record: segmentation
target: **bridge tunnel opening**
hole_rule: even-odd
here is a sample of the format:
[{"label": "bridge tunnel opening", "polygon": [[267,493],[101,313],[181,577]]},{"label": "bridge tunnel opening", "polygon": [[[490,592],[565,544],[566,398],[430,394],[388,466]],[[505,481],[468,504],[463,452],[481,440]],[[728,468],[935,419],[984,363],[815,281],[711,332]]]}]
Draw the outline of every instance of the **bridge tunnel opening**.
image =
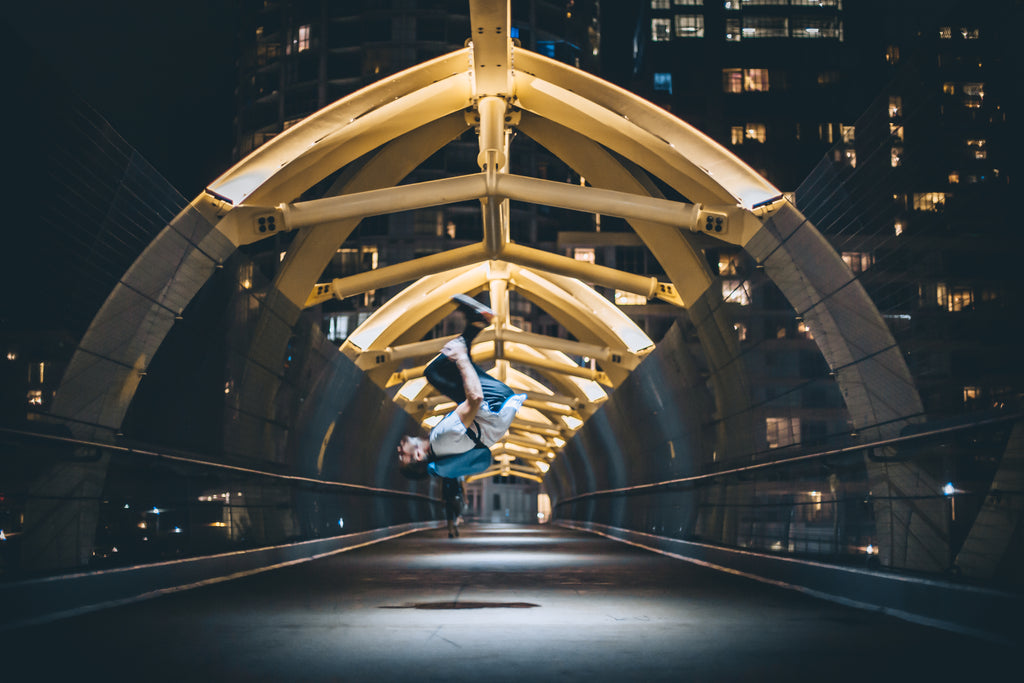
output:
[{"label": "bridge tunnel opening", "polygon": [[[606,83],[507,42],[474,45],[411,69],[345,98],[279,135],[213,182],[143,251],[94,319],[68,369],[52,413],[68,420],[79,437],[126,435],[200,452],[219,462],[302,479],[300,491],[253,480],[233,492],[244,496],[246,537],[274,542],[435,518],[431,492],[398,478],[393,448],[401,435],[430,425],[447,407],[422,379],[422,367],[453,332],[451,294],[470,294],[492,302],[499,318],[473,351],[496,375],[530,396],[511,437],[496,447],[489,475],[542,482],[559,518],[764,550],[857,556],[911,567],[943,565],[949,526],[941,499],[893,510],[938,479],[940,472],[854,455],[788,476],[786,485],[741,470],[781,456],[897,436],[920,412],[920,400],[888,327],[843,260],[785,196],[728,152],[671,115]],[[898,550],[906,508],[933,528],[913,551]],[[479,71],[479,50],[515,51],[517,65],[499,77]],[[386,262],[380,261],[383,225],[404,235]],[[768,393],[763,378],[799,378],[787,392]],[[544,310],[542,330],[524,325],[526,305]],[[232,487],[218,480],[198,493],[222,501]],[[353,503],[332,503],[330,488],[341,481]],[[642,327],[624,312],[632,308],[659,324]],[[814,424],[801,423],[793,412],[819,408]],[[795,354],[771,349],[784,339],[801,345]],[[750,512],[768,505],[778,512],[765,518]],[[324,329],[324,310],[343,327]],[[545,235],[556,239],[541,249],[532,241]]]}]

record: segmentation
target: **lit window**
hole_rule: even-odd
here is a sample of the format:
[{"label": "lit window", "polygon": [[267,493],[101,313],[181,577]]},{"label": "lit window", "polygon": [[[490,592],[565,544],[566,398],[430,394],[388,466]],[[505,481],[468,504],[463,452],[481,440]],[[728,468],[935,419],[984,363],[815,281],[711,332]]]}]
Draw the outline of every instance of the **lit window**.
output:
[{"label": "lit window", "polygon": [[901,142],[905,141],[904,140],[904,130],[903,126],[895,123],[890,122],[889,126],[890,134]]},{"label": "lit window", "polygon": [[301,25],[298,30],[298,36],[297,47],[299,53],[310,49],[310,25]]},{"label": "lit window", "polygon": [[899,63],[900,59],[900,50],[898,46],[891,45],[886,48],[885,55],[886,62],[894,65]]},{"label": "lit window", "polygon": [[944,210],[947,194],[942,192],[930,192],[926,193],[914,193],[913,198],[913,209],[918,211],[937,212]]},{"label": "lit window", "polygon": [[947,82],[943,84],[943,93],[947,95],[954,95],[956,91],[955,84],[951,82]]},{"label": "lit window", "polygon": [[651,21],[651,37],[652,41],[659,42],[669,41],[671,38],[672,24],[672,20],[668,18],[653,18]]},{"label": "lit window", "polygon": [[963,39],[968,40],[975,40],[980,37],[980,33],[979,29],[975,28],[967,28],[965,27],[960,29],[960,33]]},{"label": "lit window", "polygon": [[804,17],[793,17],[793,24],[792,37],[797,38],[838,38],[842,39],[842,23],[835,19],[826,18]]},{"label": "lit window", "polygon": [[947,289],[945,283],[936,283],[936,302],[938,306],[945,308],[948,302]]},{"label": "lit window", "polygon": [[726,40],[734,42],[741,40],[741,21],[737,18],[726,18]]},{"label": "lit window", "polygon": [[842,259],[847,265],[853,273],[861,273],[867,270],[870,266],[874,264],[874,257],[872,252],[842,252]]},{"label": "lit window", "polygon": [[851,144],[855,142],[856,127],[852,125],[840,125],[842,141],[845,144]]},{"label": "lit window", "polygon": [[35,389],[37,390],[29,390],[27,393],[27,400],[29,405],[38,406],[43,405],[42,390]]},{"label": "lit window", "polygon": [[651,9],[660,9],[665,10],[670,9],[670,0],[651,0]]},{"label": "lit window", "polygon": [[616,290],[614,297],[615,304],[620,306],[635,305],[645,305],[649,302],[646,296],[621,290]]},{"label": "lit window", "polygon": [[939,28],[939,38],[942,39],[947,40],[952,38],[952,28],[948,26],[944,26]]},{"label": "lit window", "polygon": [[797,443],[799,439],[800,427],[800,418],[793,418],[769,417],[766,420],[766,437],[768,448],[777,448],[791,445]]},{"label": "lit window", "polygon": [[722,276],[735,276],[741,267],[739,254],[720,254],[718,264],[718,274]]},{"label": "lit window", "polygon": [[951,184],[958,184],[960,181],[959,173],[957,171],[953,171],[948,174],[948,182]]},{"label": "lit window", "polygon": [[949,291],[947,310],[951,312],[957,312],[970,309],[974,304],[973,290],[969,288],[951,288]]},{"label": "lit window", "polygon": [[899,96],[890,96],[889,101],[888,113],[890,118],[896,118],[902,116],[902,98]]},{"label": "lit window", "polygon": [[595,264],[596,260],[595,249],[590,247],[580,247],[574,249],[573,256],[574,260]]},{"label": "lit window", "polygon": [[722,296],[725,301],[735,303],[744,306],[750,304],[749,282],[741,280],[722,280]]},{"label": "lit window", "polygon": [[744,139],[745,134],[745,130],[743,126],[732,126],[731,129],[731,144],[736,145],[742,144]]},{"label": "lit window", "polygon": [[350,317],[347,315],[333,315],[327,319],[328,324],[327,339],[336,342],[344,341],[347,337],[349,333]]},{"label": "lit window", "polygon": [[963,403],[969,403],[978,400],[981,396],[981,388],[977,386],[965,386],[963,389]]},{"label": "lit window", "polygon": [[817,73],[817,81],[818,85],[826,85],[838,83],[840,79],[840,73],[836,70],[828,70]]},{"label": "lit window", "polygon": [[986,141],[985,139],[967,139],[966,144],[969,156],[974,159],[979,160],[987,158]]},{"label": "lit window", "polygon": [[829,144],[833,144],[833,132],[832,125],[829,123],[819,124],[819,139]]},{"label": "lit window", "polygon": [[672,85],[672,74],[667,72],[658,72],[653,74],[653,89],[656,91],[666,92],[672,94],[673,90]]},{"label": "lit window", "polygon": [[700,38],[704,37],[704,17],[700,15],[676,15],[676,36],[682,38]]},{"label": "lit window", "polygon": [[742,35],[742,39],[761,38],[771,38],[780,37],[784,38],[789,36],[789,21],[787,17],[779,17],[759,16],[751,17],[749,16],[744,18],[743,22]]},{"label": "lit window", "polygon": [[758,68],[752,69],[745,69],[743,82],[744,90],[752,92],[767,92],[769,89],[769,74],[767,69]]},{"label": "lit window", "polygon": [[723,83],[723,91],[727,93],[741,93],[743,90],[743,73],[742,69],[722,69]]},{"label": "lit window", "polygon": [[904,232],[905,226],[902,221],[894,221],[894,232],[895,236],[900,236]]},{"label": "lit window", "polygon": [[678,6],[703,6],[704,2],[703,0],[673,0],[674,4]]},{"label": "lit window", "polygon": [[758,142],[765,142],[766,138],[766,128],[764,124],[756,123],[747,123],[745,127],[745,139],[754,140]]},{"label": "lit window", "polygon": [[804,321],[798,322],[797,329],[798,335],[799,335],[809,340],[813,340],[813,335],[811,331],[809,326]]},{"label": "lit window", "polygon": [[902,162],[903,148],[901,147],[892,147],[890,151],[890,163],[893,168],[900,166]]},{"label": "lit window", "polygon": [[744,324],[740,323],[734,323],[734,329],[737,334],[738,341],[745,341],[747,337],[747,328]]},{"label": "lit window", "polygon": [[843,150],[843,157],[846,164],[852,168],[856,168],[857,160],[856,151],[852,149]]}]

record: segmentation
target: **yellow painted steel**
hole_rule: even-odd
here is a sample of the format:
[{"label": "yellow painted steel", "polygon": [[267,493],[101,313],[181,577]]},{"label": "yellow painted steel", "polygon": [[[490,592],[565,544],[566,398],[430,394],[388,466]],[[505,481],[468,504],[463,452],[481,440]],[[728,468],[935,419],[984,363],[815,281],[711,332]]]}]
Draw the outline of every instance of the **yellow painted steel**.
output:
[{"label": "yellow painted steel", "polygon": [[[467,47],[387,78],[329,106],[282,133],[218,178],[193,205],[237,246],[263,238],[258,227],[273,217],[276,229],[297,231],[274,284],[290,301],[306,307],[404,283],[413,282],[368,317],[345,341],[340,349],[381,386],[396,387],[395,400],[420,420],[431,421],[452,406],[422,378],[425,364],[446,339],[423,339],[454,308],[451,295],[488,293],[496,314],[493,325],[478,337],[472,353],[477,362],[493,362],[492,374],[529,396],[508,438],[495,448],[496,464],[484,476],[502,473],[535,478],[538,469],[518,470],[510,464],[516,458],[547,458],[547,449],[559,449],[608,396],[603,387],[617,387],[653,348],[653,342],[621,310],[594,290],[596,285],[686,306],[709,288],[713,278],[689,235],[717,225],[716,240],[743,245],[760,226],[760,218],[780,193],[720,145],[656,107],[592,76],[513,45],[508,1],[470,0],[471,34]],[[333,255],[364,217],[473,200],[481,201],[482,242],[326,282],[317,281]],[[625,218],[665,269],[667,282],[576,260],[509,241],[509,199]],[[588,187],[508,174],[510,132],[520,128],[588,179]],[[472,125],[478,134],[480,174],[398,186],[417,165]],[[520,330],[511,324],[509,297],[514,292],[551,314],[573,337],[572,341]],[[295,201],[304,191],[340,170],[339,178],[321,200]],[[650,177],[658,178],[686,198],[684,202],[662,198]],[[525,446],[544,455],[519,453]]]}]

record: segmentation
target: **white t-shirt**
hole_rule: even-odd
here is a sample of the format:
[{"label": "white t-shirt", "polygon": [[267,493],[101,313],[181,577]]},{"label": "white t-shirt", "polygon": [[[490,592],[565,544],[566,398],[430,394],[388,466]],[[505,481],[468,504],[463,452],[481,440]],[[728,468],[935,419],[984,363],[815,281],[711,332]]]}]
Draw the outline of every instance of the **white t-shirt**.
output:
[{"label": "white t-shirt", "polygon": [[[497,412],[492,412],[486,403],[481,403],[472,428],[475,434],[477,427],[480,431],[480,442],[489,447],[504,437],[518,410],[526,399],[526,394],[514,394],[508,398]],[[446,415],[431,431],[429,440],[434,453],[438,455],[447,455],[465,452],[477,447],[458,415],[454,411]]]}]

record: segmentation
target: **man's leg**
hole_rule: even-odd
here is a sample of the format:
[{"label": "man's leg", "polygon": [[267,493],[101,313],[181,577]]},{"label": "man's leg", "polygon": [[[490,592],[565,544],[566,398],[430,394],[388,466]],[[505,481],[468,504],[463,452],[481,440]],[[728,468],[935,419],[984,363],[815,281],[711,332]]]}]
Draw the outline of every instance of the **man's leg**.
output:
[{"label": "man's leg", "polygon": [[465,391],[460,373],[456,364],[441,353],[432,361],[427,366],[424,374],[429,383],[441,393],[454,401],[458,404],[466,400]]},{"label": "man's leg", "polygon": [[479,377],[484,396],[484,400],[493,413],[497,413],[508,398],[512,396],[515,392],[509,387],[502,382],[488,375],[478,366],[475,363],[473,366],[476,370]]},{"label": "man's leg", "polygon": [[[425,375],[429,383],[446,396],[459,403],[466,399],[461,375],[455,363],[441,353],[425,368]],[[461,336],[466,345],[468,355],[471,350],[473,341],[480,331],[490,323],[493,313],[488,307],[465,295],[460,294],[452,297],[466,318],[466,323]],[[490,377],[478,366],[474,363],[474,367],[484,388],[485,399],[490,407],[495,399],[499,406],[513,393],[509,389],[507,395],[501,394],[499,390],[492,389],[488,392],[486,381],[495,382],[504,387],[504,385]]]},{"label": "man's leg", "polygon": [[[466,398],[461,375],[455,363],[443,355],[439,355],[425,368],[425,375],[427,379],[437,390],[457,403],[463,402]],[[473,363],[473,367],[479,377],[484,396],[484,400],[492,412],[497,412],[507,399],[514,394],[513,390],[502,382],[490,376],[477,364]]]}]

